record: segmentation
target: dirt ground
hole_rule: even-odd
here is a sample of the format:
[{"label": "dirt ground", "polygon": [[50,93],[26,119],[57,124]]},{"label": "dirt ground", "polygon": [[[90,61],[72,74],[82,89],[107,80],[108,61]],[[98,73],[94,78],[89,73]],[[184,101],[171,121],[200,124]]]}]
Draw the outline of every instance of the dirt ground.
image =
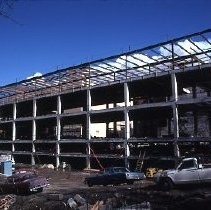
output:
[{"label": "dirt ground", "polygon": [[64,171],[60,170],[44,169],[37,170],[37,171],[39,175],[42,175],[49,179],[49,187],[45,188],[43,192],[46,193],[69,193],[77,191],[79,192],[88,191],[97,191],[95,190],[102,191],[106,191],[113,190],[119,188],[138,188],[146,186],[153,184],[153,182],[151,181],[138,181],[134,183],[136,184],[130,185],[124,184],[117,187],[115,186],[106,186],[108,187],[100,186],[88,187],[84,182],[85,177],[98,173],[91,170],[89,171]]},{"label": "dirt ground", "polygon": [[[150,208],[146,208],[144,209],[157,210],[173,210],[180,209],[184,210],[191,209],[211,209],[206,207],[211,205],[211,187],[206,187],[208,186],[180,190],[176,189],[169,192],[163,192],[157,189],[153,182],[149,180],[144,180],[136,182],[132,185],[123,184],[118,186],[100,186],[88,187],[84,182],[84,178],[97,172],[89,171],[66,171],[40,168],[36,168],[37,173],[49,179],[49,187],[45,188],[43,192],[25,196],[15,195],[14,204],[7,209],[16,210],[33,210],[38,208],[42,210],[67,209],[79,209],[92,210],[95,203],[102,200],[105,204],[111,200],[116,206],[120,204],[122,205],[141,204],[151,204]],[[86,200],[85,206],[77,206],[77,208],[67,208],[68,204],[68,199],[71,199],[78,194]],[[142,209],[137,207],[133,208],[131,209]],[[124,207],[118,209],[129,209]],[[90,204],[91,208],[87,208]]]},{"label": "dirt ground", "polygon": [[39,169],[38,172],[39,175],[42,175],[48,178],[50,186],[43,190],[46,192],[53,192],[66,191],[74,189],[81,189],[86,188],[86,184],[85,186],[84,181],[85,177],[89,176],[89,173],[81,171],[67,171],[47,169]]},{"label": "dirt ground", "polygon": [[[123,184],[118,186],[100,186],[88,187],[84,182],[85,177],[95,174],[97,172],[89,171],[68,171],[58,170],[43,168],[36,168],[35,170],[39,175],[44,176],[49,180],[49,186],[43,190],[43,192],[30,195],[15,195],[15,201],[10,209],[19,210],[33,210],[38,208],[46,210],[63,209],[63,204],[67,205],[64,209],[77,209],[79,208],[66,208],[68,205],[68,200],[73,198],[77,195],[80,195],[85,201],[85,205],[82,206],[82,209],[92,209],[92,207],[88,208],[86,207],[90,205],[93,206],[96,202],[109,200],[109,199],[117,196],[120,200],[120,195],[129,190],[134,189],[139,189],[150,184],[146,181],[139,181],[132,185]],[[97,208],[98,210],[101,208]]]},{"label": "dirt ground", "polygon": [[[169,192],[164,192],[158,191],[152,180],[144,180],[136,182],[132,185],[125,184],[118,186],[95,186],[90,188],[84,184],[84,178],[95,173],[86,171],[57,171],[50,169],[40,169],[39,174],[46,176],[49,180],[50,186],[43,191],[43,194],[58,193],[67,194],[67,195],[79,193],[79,194],[94,195],[94,194],[98,195],[100,201],[100,195],[106,197],[108,194],[113,195],[117,194],[126,195],[129,199],[129,203],[133,200],[134,202],[139,203],[145,201],[150,201],[150,203],[154,203],[156,207],[149,209],[198,209],[202,207],[205,209],[211,204],[211,186],[202,186],[190,188],[176,189]],[[124,201],[126,198],[124,196]]]}]

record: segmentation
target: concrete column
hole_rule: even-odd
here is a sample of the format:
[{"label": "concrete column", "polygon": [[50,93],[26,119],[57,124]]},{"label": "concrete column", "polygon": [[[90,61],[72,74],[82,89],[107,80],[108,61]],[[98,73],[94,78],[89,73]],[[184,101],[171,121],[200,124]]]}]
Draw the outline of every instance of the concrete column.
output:
[{"label": "concrete column", "polygon": [[91,125],[90,111],[91,109],[91,93],[89,88],[87,91],[87,106],[86,121],[86,132],[87,146],[86,151],[87,149],[86,167],[89,168],[91,167],[90,161],[91,149],[90,145],[91,135],[90,129]]},{"label": "concrete column", "polygon": [[32,141],[35,141],[36,139],[36,123],[35,119],[33,119],[32,124]]},{"label": "concrete column", "polygon": [[14,103],[13,106],[13,116],[12,131],[12,140],[14,141],[16,138],[16,121],[15,123],[17,112],[16,107],[16,103]]},{"label": "concrete column", "polygon": [[171,75],[172,94],[173,100],[172,108],[173,110],[173,117],[174,133],[174,155],[177,157],[181,156],[180,155],[178,144],[177,139],[178,141],[179,135],[179,131],[178,114],[178,109],[177,105],[178,97],[178,92],[177,81],[176,76],[174,72],[172,72]]},{"label": "concrete column", "polygon": [[13,153],[15,150],[14,142],[16,139],[16,121],[15,123],[17,112],[16,107],[16,103],[14,103],[13,106],[13,115],[12,130],[12,142],[13,140],[12,145],[12,161],[14,161],[14,157]]},{"label": "concrete column", "polygon": [[33,99],[33,114],[32,129],[32,139],[33,141],[36,140],[36,123],[35,119],[37,112],[37,106],[36,99]]},{"label": "concrete column", "polygon": [[58,169],[60,165],[60,146],[58,140],[56,143],[56,168]]},{"label": "concrete column", "polygon": [[57,116],[57,140],[58,142],[61,138],[61,123],[60,116]]},{"label": "concrete column", "polygon": [[12,141],[15,141],[16,139],[16,124],[14,120],[12,123]]},{"label": "concrete column", "polygon": [[[117,132],[118,134],[117,129],[117,121],[114,121],[113,124],[113,133],[116,138],[117,136]],[[113,107],[116,108],[117,107],[117,103],[113,103]]]},{"label": "concrete column", "polygon": [[60,120],[61,110],[61,98],[59,95],[57,98],[57,140],[59,141],[61,138],[61,124]]},{"label": "concrete column", "polygon": [[14,120],[12,123],[12,142],[13,140],[12,145],[12,152],[14,152],[15,151],[14,142],[16,139],[16,124]]},{"label": "concrete column", "polygon": [[174,72],[172,72],[171,75],[171,79],[172,91],[172,95],[175,103],[176,102],[178,101],[178,88],[176,76]]},{"label": "concrete column", "polygon": [[35,119],[33,119],[32,124],[32,150],[31,161],[31,165],[35,165],[35,151],[36,153],[34,141],[36,140],[36,123]]},{"label": "concrete column", "polygon": [[16,120],[17,112],[16,102],[15,104],[14,102],[13,107],[13,120]]},{"label": "concrete column", "polygon": [[110,133],[109,132],[109,122],[106,122],[106,137],[108,137]]},{"label": "concrete column", "polygon": [[56,168],[59,168],[60,164],[60,146],[59,142],[61,138],[61,125],[60,116],[57,116],[57,134],[56,149]]},{"label": "concrete column", "polygon": [[36,117],[37,113],[37,103],[36,99],[33,99],[33,117]]},{"label": "concrete column", "polygon": [[[106,137],[108,137],[110,133],[109,132],[109,122],[106,122]],[[106,109],[109,109],[109,104],[106,104]]]},{"label": "concrete column", "polygon": [[128,109],[129,103],[129,91],[128,84],[126,83],[124,83],[124,100],[125,104],[124,113],[125,129],[125,140],[124,144],[125,150],[125,166],[128,167],[129,167],[128,157],[130,154],[128,143],[128,139],[130,138],[130,126],[129,113]]},{"label": "concrete column", "polygon": [[33,114],[32,129],[32,150],[31,161],[31,165],[35,165],[35,151],[36,153],[34,141],[36,140],[36,123],[35,119],[37,112],[37,108],[36,99],[33,99]]},{"label": "concrete column", "polygon": [[57,169],[60,165],[60,146],[59,142],[61,138],[61,122],[60,118],[61,112],[61,98],[59,95],[57,98],[57,134],[56,149],[56,167]]},{"label": "concrete column", "polygon": [[57,114],[61,114],[62,111],[61,106],[62,108],[61,103],[61,97],[60,94],[57,98]]}]

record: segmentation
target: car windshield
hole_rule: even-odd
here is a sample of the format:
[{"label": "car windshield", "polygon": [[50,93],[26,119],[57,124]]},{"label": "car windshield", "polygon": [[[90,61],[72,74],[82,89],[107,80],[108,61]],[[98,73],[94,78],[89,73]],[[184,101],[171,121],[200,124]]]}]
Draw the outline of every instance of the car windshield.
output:
[{"label": "car windshield", "polygon": [[115,172],[116,173],[125,172],[129,172],[129,170],[127,168],[123,167],[112,167],[114,168],[110,167],[112,168],[105,168],[104,172],[107,173],[111,173]]},{"label": "car windshield", "polygon": [[128,172],[126,168],[114,168],[114,172],[118,172],[116,173],[121,172]]},{"label": "car windshield", "polygon": [[181,163],[178,168],[179,170],[191,168],[197,168],[197,164],[195,160],[193,159],[189,160],[186,160]]}]

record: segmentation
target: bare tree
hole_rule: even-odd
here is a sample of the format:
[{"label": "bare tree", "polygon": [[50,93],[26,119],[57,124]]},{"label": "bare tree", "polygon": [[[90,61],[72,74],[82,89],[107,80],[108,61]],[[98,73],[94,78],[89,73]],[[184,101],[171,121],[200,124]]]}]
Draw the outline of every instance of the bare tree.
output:
[{"label": "bare tree", "polygon": [[11,14],[15,4],[18,0],[0,0],[0,17],[3,17],[15,23],[15,24],[19,24],[20,26],[20,23],[19,23],[13,18]]}]

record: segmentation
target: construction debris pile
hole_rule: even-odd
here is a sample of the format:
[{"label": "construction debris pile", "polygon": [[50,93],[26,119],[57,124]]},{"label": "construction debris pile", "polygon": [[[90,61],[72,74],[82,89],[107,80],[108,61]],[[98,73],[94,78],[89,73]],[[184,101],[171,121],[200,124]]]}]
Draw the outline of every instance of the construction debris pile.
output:
[{"label": "construction debris pile", "polygon": [[179,209],[184,210],[197,210],[199,209],[208,210],[211,203],[211,193],[210,189],[189,189],[185,191],[174,191],[168,192],[158,191],[152,188],[142,189],[135,189],[128,188],[117,192],[113,192],[107,189],[102,192],[94,189],[88,193],[72,194],[43,194],[31,195],[27,197],[21,196],[16,196],[16,202],[10,205],[10,210],[35,210],[36,209],[43,210],[108,210],[116,209],[120,210],[133,209],[156,210],[175,210]]},{"label": "construction debris pile", "polygon": [[4,196],[0,196],[0,209],[7,210],[14,204],[16,200],[16,196],[14,195],[2,195]]}]

